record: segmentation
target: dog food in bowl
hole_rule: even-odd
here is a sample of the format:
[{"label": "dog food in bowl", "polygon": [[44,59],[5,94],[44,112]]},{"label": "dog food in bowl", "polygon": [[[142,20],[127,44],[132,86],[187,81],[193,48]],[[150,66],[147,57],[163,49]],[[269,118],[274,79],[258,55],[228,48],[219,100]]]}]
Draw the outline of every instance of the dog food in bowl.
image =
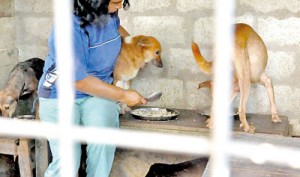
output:
[{"label": "dog food in bowl", "polygon": [[175,110],[166,108],[138,108],[130,111],[130,112],[134,117],[145,120],[155,121],[168,120],[177,117],[179,114],[179,112]]}]

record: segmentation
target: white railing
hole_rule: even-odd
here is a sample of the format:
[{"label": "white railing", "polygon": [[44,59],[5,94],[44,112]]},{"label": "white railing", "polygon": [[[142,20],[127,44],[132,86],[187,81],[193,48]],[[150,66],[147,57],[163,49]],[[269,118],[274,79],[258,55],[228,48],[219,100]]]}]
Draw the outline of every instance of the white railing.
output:
[{"label": "white railing", "polygon": [[54,17],[55,35],[57,58],[57,67],[59,75],[58,84],[58,90],[59,88],[58,96],[59,100],[58,103],[59,108],[64,108],[59,110],[59,125],[58,132],[62,133],[58,138],[60,147],[59,149],[61,160],[61,164],[62,168],[61,170],[62,176],[77,176],[74,174],[74,151],[73,146],[74,142],[73,133],[71,130],[72,126],[72,113],[74,100],[73,75],[73,53],[72,36],[73,32],[72,28],[72,24],[73,0],[54,0]]},{"label": "white railing", "polygon": [[213,103],[213,129],[211,159],[212,167],[212,177],[229,177],[230,175],[228,159],[229,155],[227,151],[228,147],[230,144],[230,135],[232,123],[230,116],[230,107],[231,79],[231,61],[233,37],[232,32],[233,34],[232,26],[234,6],[234,0],[215,0],[215,30],[216,34],[215,38],[215,53],[216,59],[214,62],[214,80]]},{"label": "white railing", "polygon": [[[230,140],[230,132],[231,123],[229,117],[229,107],[223,105],[229,105],[230,81],[230,59],[231,53],[230,49],[232,44],[232,30],[230,26],[232,22],[235,2],[233,1],[216,0],[216,44],[215,79],[215,89],[213,105],[213,110],[219,110],[213,113],[215,117],[214,129],[212,139],[200,136],[195,136],[154,133],[130,130],[102,129],[75,127],[71,126],[73,95],[74,91],[72,86],[72,52],[71,23],[72,1],[68,1],[54,0],[54,7],[55,11],[54,16],[56,27],[56,33],[58,64],[58,70],[61,71],[60,66],[64,66],[63,72],[60,72],[59,91],[59,106],[65,109],[60,109],[59,116],[60,120],[58,125],[29,121],[10,119],[0,119],[0,134],[11,136],[16,136],[38,138],[54,138],[60,141],[60,148],[62,167],[61,175],[66,177],[75,176],[72,169],[73,167],[72,144],[74,141],[78,142],[94,142],[104,144],[115,144],[121,147],[127,147],[151,150],[207,155],[210,155],[212,159],[212,176],[217,177],[223,177],[230,176],[229,165],[228,160],[230,156],[235,156],[250,159],[257,163],[262,163],[269,161],[275,163],[289,165],[295,168],[300,168],[300,151],[286,147],[278,147],[268,144],[257,145],[248,143],[246,144]],[[101,134],[107,136],[92,136],[90,135]]]}]

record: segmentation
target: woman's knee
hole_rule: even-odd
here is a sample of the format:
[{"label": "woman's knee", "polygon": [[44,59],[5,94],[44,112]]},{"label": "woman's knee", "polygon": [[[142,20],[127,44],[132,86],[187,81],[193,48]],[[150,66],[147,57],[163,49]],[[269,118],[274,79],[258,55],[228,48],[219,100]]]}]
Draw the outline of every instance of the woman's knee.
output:
[{"label": "woman's knee", "polygon": [[92,126],[97,127],[118,127],[119,125],[119,109],[118,104],[114,101],[109,100],[101,98],[93,97],[91,97],[91,98],[85,101],[81,107],[82,117],[82,121],[84,125]]},{"label": "woman's knee", "polygon": [[112,145],[92,144],[88,144],[87,149],[87,176],[108,176],[109,174],[113,163],[116,146]]},{"label": "woman's knee", "polygon": [[[55,139],[49,139],[49,143],[52,156],[52,160],[46,172],[47,175],[44,176],[51,177],[57,176],[59,175],[56,175],[60,173],[61,163],[61,155],[59,151],[60,145],[59,141]],[[73,146],[73,154],[74,152],[73,160],[74,172],[76,173],[78,170],[80,166],[81,152],[81,144],[79,143],[74,143]]]}]

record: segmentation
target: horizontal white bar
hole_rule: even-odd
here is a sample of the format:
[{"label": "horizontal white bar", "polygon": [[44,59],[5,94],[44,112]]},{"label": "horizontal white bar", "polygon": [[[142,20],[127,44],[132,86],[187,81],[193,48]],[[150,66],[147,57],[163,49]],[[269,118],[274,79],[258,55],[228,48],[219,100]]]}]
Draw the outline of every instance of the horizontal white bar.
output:
[{"label": "horizontal white bar", "polygon": [[[208,138],[200,136],[177,135],[171,134],[128,130],[118,129],[101,129],[97,128],[75,127],[70,127],[68,131],[64,131],[64,136],[68,136],[72,140],[80,142],[92,142],[106,144],[113,144],[124,147],[138,148],[152,150],[194,154],[209,154],[210,149],[209,142]],[[47,123],[43,123],[31,121],[14,120],[4,119],[0,119],[0,126],[1,124],[0,134],[6,133],[4,134],[11,136],[31,137],[42,138],[50,138],[59,139],[61,136],[60,126],[56,125]],[[22,129],[22,132],[18,131],[18,130]]]},{"label": "horizontal white bar", "polygon": [[213,66],[213,79],[214,83],[213,98],[213,112],[212,116],[213,126],[214,131],[213,132],[211,162],[212,173],[212,177],[230,177],[229,154],[225,151],[231,143],[231,132],[232,122],[230,116],[230,99],[232,76],[231,62],[232,56],[233,37],[232,22],[234,17],[235,1],[231,0],[214,0],[215,8],[215,26],[214,33],[215,31],[214,46],[214,54],[215,58]]},{"label": "horizontal white bar", "polygon": [[[173,134],[127,130],[117,129],[101,129],[93,128],[74,127],[63,133],[71,135],[68,137],[78,142],[92,142],[106,144],[115,144],[122,147],[137,148],[159,151],[168,151],[172,152],[190,154],[209,155],[211,150],[210,141],[206,137],[200,136],[177,135]],[[273,145],[264,143],[259,145],[252,143],[244,143],[235,141],[231,141],[230,145],[226,151],[230,155],[253,160],[253,162],[258,163],[271,162],[287,166],[289,165],[294,168],[300,168],[299,160],[300,158],[300,149]],[[43,123],[36,121],[27,121],[14,119],[0,118],[0,134],[10,136],[21,137],[44,138],[51,138],[58,139],[61,135],[60,128],[58,125],[47,123]]]},{"label": "horizontal white bar", "polygon": [[54,17],[55,39],[56,60],[56,64],[58,71],[58,75],[59,75],[57,84],[58,92],[58,107],[64,109],[59,109],[58,115],[59,119],[59,123],[60,129],[56,130],[61,133],[59,137],[60,145],[59,150],[60,154],[64,154],[61,158],[61,164],[59,164],[61,167],[61,176],[68,176],[72,177],[75,176],[74,165],[74,158],[73,156],[74,152],[72,138],[73,135],[69,133],[72,125],[72,114],[74,98],[74,70],[73,66],[74,62],[73,47],[73,31],[72,27],[73,23],[73,0],[54,0]]},{"label": "horizontal white bar", "polygon": [[259,164],[270,162],[286,166],[288,165],[294,168],[299,168],[300,170],[300,150],[299,148],[295,148],[279,146],[275,146],[272,144],[268,143],[254,144],[238,142],[233,142],[235,143],[232,143],[227,152],[233,156],[242,158],[251,159],[254,163]]}]

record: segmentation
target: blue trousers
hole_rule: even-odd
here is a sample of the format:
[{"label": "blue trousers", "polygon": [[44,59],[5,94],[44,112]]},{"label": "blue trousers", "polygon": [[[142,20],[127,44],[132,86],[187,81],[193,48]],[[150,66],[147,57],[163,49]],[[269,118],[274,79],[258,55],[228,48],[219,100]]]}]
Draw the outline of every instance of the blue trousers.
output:
[{"label": "blue trousers", "polygon": [[[75,99],[73,114],[73,119],[74,125],[82,125],[87,127],[112,128],[119,128],[119,107],[117,103],[113,101],[101,98],[95,97],[86,97],[86,98]],[[86,172],[88,177],[108,177],[113,163],[116,146],[89,143],[86,150],[87,156],[86,162],[87,164]],[[58,123],[58,99],[51,99],[39,98],[40,103],[39,112],[41,121],[45,122]],[[60,167],[59,144],[58,140],[53,139],[49,139],[49,142],[52,155],[53,158],[47,169],[45,173],[45,177],[60,177]],[[81,143],[74,143],[75,160],[74,165],[75,174],[77,174],[80,165],[81,151]],[[104,135],[90,135],[93,136],[106,136]]]}]

